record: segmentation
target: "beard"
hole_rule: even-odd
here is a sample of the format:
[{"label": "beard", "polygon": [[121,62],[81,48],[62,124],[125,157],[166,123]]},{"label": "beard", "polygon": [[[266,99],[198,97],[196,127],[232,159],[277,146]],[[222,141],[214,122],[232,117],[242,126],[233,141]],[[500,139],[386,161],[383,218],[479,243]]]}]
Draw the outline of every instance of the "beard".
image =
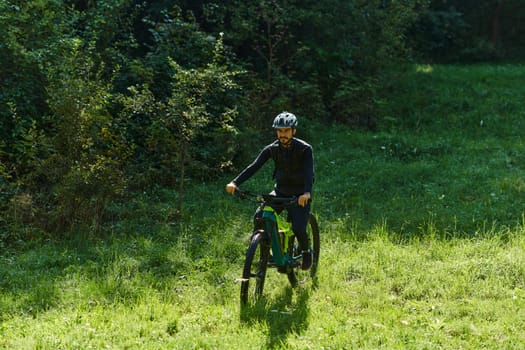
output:
[{"label": "beard", "polygon": [[290,145],[291,143],[291,138],[290,138],[283,137],[279,138],[279,141],[282,146],[286,147]]}]

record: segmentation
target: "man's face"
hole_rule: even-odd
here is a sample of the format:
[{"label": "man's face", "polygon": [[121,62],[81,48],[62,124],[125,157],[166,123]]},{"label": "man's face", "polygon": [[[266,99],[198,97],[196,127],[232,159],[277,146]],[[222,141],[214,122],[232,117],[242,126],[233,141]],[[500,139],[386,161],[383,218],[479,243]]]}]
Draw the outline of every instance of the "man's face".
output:
[{"label": "man's face", "polygon": [[287,128],[277,128],[276,130],[278,141],[279,139],[280,144],[286,146],[290,144],[291,140],[295,134],[296,130],[297,129]]}]

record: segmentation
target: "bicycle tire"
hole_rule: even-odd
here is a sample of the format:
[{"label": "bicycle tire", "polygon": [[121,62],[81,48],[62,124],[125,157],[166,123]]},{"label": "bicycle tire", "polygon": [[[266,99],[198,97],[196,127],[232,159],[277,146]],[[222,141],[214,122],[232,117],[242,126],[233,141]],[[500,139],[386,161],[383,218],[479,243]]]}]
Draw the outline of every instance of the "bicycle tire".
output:
[{"label": "bicycle tire", "polygon": [[262,229],[254,232],[249,246],[247,250],[243,270],[241,283],[240,298],[242,307],[250,302],[256,302],[262,295],[267,272],[270,249],[269,243],[265,238],[265,233]]},{"label": "bicycle tire", "polygon": [[[307,234],[312,246],[312,265],[308,271],[301,270],[301,266],[296,267],[287,272],[288,279],[292,287],[296,287],[300,282],[304,282],[308,278],[314,278],[318,269],[320,253],[320,244],[319,227],[316,219],[314,215],[310,214],[307,227]],[[300,254],[298,242],[294,235],[290,239],[291,241],[289,245],[289,254],[296,256]]]}]

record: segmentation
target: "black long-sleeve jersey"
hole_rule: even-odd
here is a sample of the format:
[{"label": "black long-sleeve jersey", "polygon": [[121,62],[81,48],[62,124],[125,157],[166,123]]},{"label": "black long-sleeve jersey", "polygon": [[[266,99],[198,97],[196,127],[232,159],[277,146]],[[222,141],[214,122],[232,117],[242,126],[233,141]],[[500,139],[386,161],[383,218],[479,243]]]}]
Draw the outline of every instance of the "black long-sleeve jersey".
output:
[{"label": "black long-sleeve jersey", "polygon": [[241,172],[233,181],[238,187],[252,176],[271,158],[274,160],[275,169],[274,167],[273,177],[275,181],[275,190],[279,193],[285,195],[300,195],[306,192],[312,192],[313,183],[315,178],[314,173],[313,150],[311,145],[300,139],[292,138],[292,142],[289,148],[285,148],[281,146],[278,140],[264,147],[256,159]]}]

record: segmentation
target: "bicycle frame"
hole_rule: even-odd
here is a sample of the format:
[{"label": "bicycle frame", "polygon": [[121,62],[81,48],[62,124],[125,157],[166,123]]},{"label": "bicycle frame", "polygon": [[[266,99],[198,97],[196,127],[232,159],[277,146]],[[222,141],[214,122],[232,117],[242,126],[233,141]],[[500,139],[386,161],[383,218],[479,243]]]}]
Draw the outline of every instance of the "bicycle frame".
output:
[{"label": "bicycle frame", "polygon": [[[271,239],[271,245],[274,263],[278,266],[285,266],[287,265],[292,266],[295,262],[299,260],[301,256],[293,257],[288,253],[289,243],[290,239],[294,234],[289,223],[282,219],[280,215],[270,206],[264,206],[262,216],[266,225],[266,230]],[[283,237],[279,236],[282,232]]]}]

